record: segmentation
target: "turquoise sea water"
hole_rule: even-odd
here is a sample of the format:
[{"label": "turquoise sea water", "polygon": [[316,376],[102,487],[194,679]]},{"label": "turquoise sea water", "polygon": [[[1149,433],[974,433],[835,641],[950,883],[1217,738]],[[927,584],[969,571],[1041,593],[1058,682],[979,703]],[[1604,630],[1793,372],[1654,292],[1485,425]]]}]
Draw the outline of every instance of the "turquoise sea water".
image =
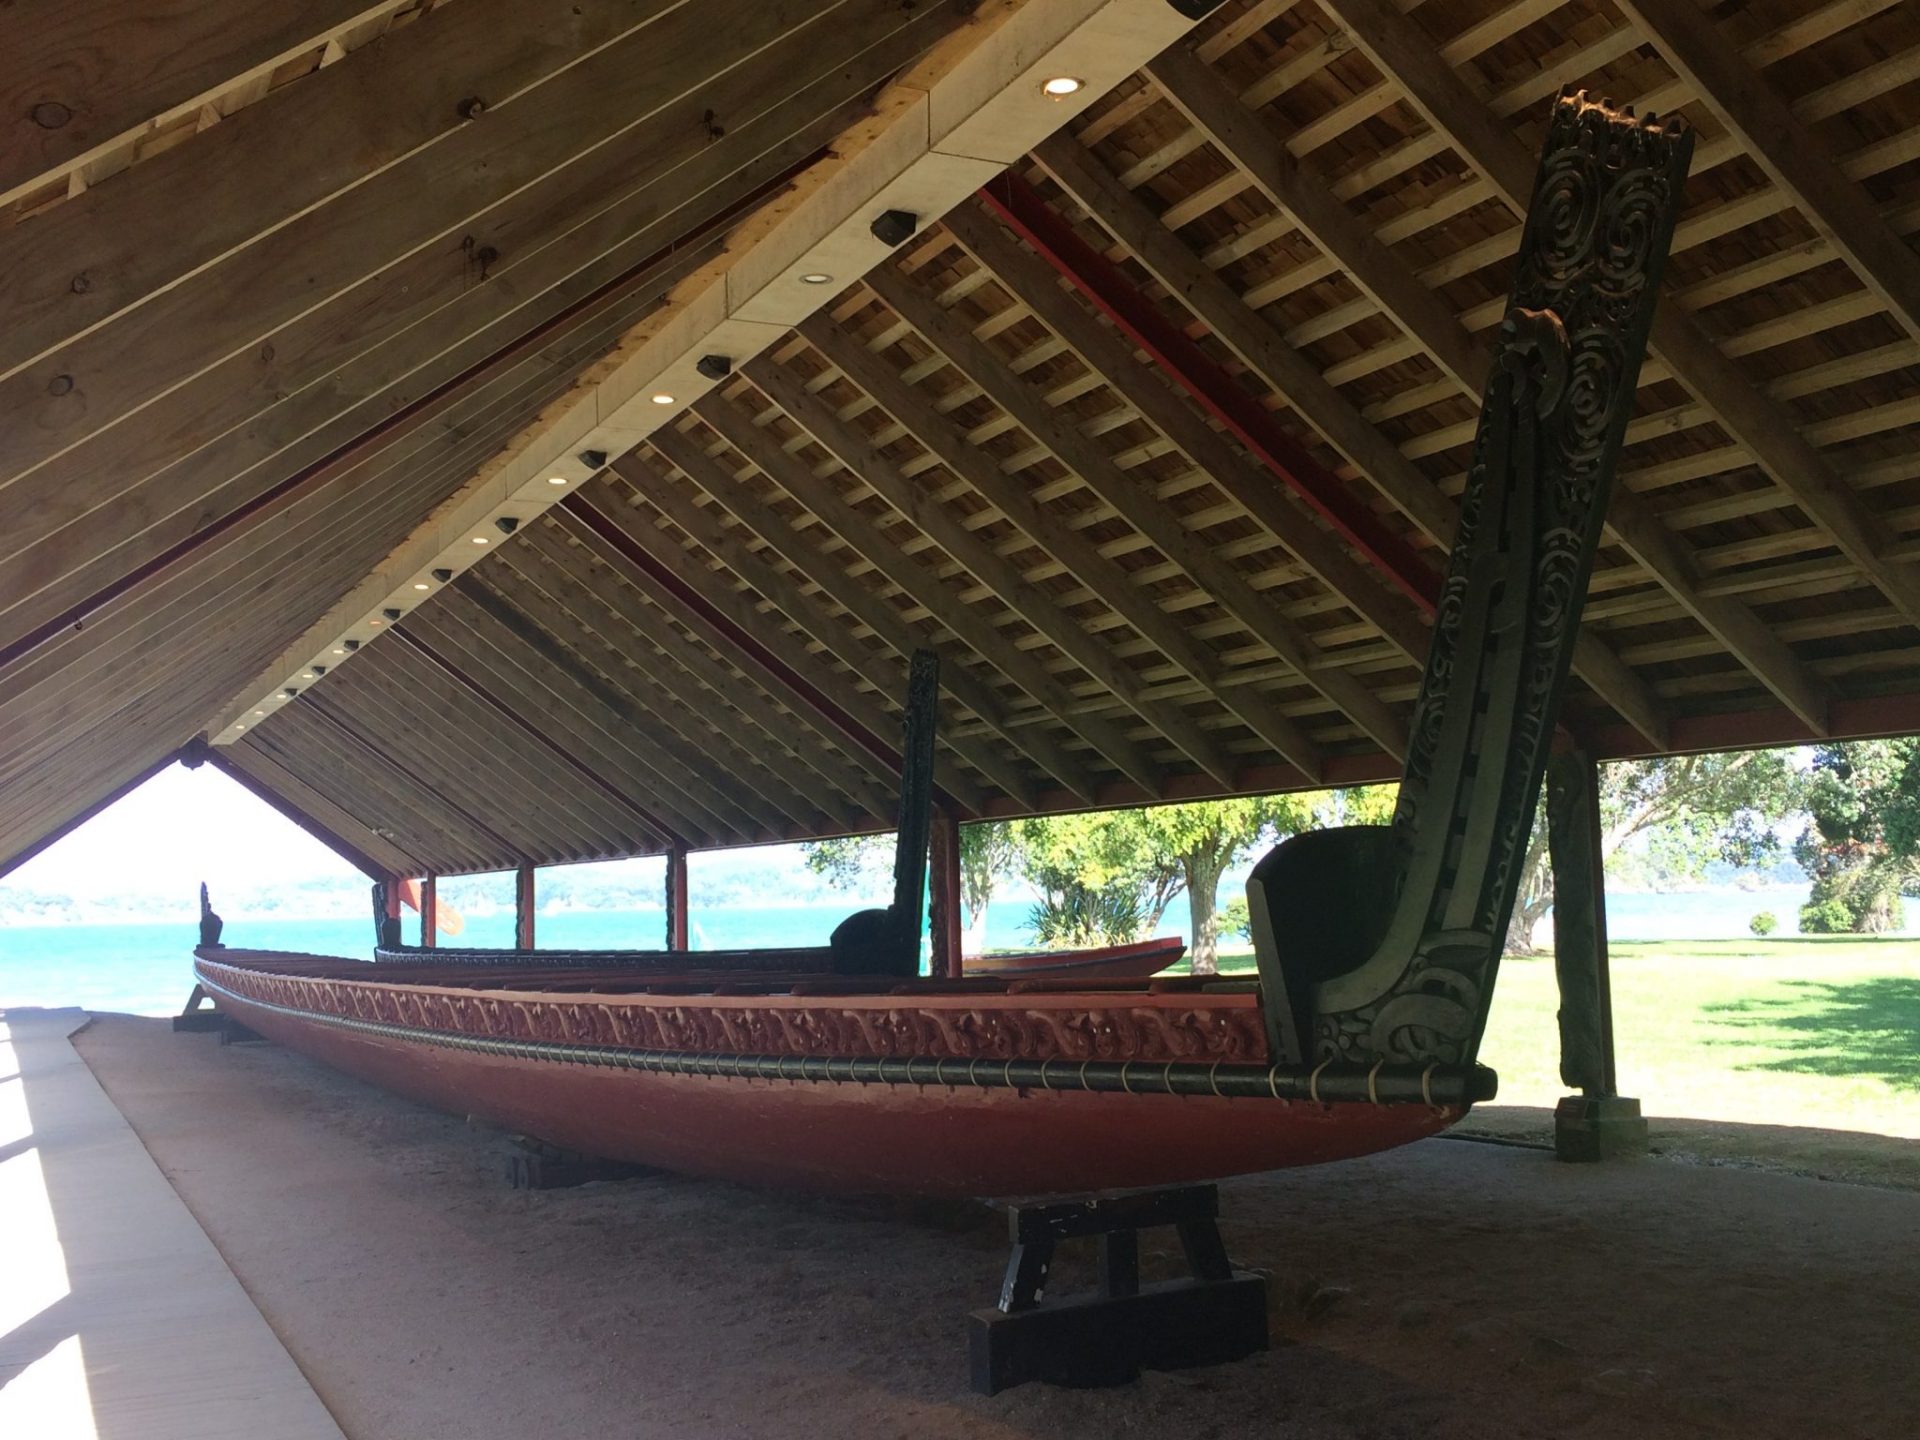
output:
[{"label": "turquoise sea water", "polygon": [[[64,926],[12,926],[0,931],[0,1005],[69,1005],[142,1014],[177,1013],[191,987],[191,949],[198,935],[194,923],[182,923]],[[1769,909],[1780,921],[1780,935],[1793,933],[1805,886],[1751,892],[1731,890],[1669,894],[1617,893],[1609,897],[1610,934],[1620,940],[1742,938],[1755,912]],[[821,944],[852,906],[829,905],[696,911],[692,918],[696,948]],[[231,920],[224,935],[229,944],[354,956],[370,954],[371,923],[369,919],[252,920]],[[542,945],[589,948],[651,948],[662,944],[663,913],[654,911],[541,914],[536,935]],[[986,943],[993,949],[1030,944],[1026,905],[1016,901],[991,909]],[[499,946],[512,943],[509,915],[471,916],[462,943]],[[1185,933],[1187,914],[1178,900],[1162,921],[1161,934]]]},{"label": "turquoise sea water", "polygon": [[[0,931],[0,1008],[12,1005],[75,1006],[157,1016],[178,1012],[192,986],[191,953],[198,936],[196,923],[10,926]],[[691,919],[696,949],[824,944],[835,925],[856,906],[841,904],[695,912]],[[231,945],[361,957],[371,955],[372,919],[250,920],[230,919],[222,937]],[[593,948],[656,948],[664,943],[664,912],[651,911],[539,914],[535,939],[543,946]],[[990,913],[987,944],[996,949],[1026,944],[1025,905],[1009,905]],[[511,946],[512,916],[497,914],[469,916],[460,944]],[[417,916],[407,915],[406,938],[417,939]],[[1164,929],[1171,933],[1176,918],[1170,913]]]}]

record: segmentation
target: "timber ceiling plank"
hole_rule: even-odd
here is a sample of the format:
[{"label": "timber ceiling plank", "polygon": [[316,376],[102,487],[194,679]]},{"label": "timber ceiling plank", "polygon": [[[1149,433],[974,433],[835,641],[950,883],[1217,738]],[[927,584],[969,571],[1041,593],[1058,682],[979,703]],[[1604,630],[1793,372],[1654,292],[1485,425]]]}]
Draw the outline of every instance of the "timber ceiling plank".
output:
[{"label": "timber ceiling plank", "polygon": [[330,794],[310,786],[272,759],[262,748],[243,741],[208,759],[220,770],[231,775],[236,772],[259,789],[277,797],[330,832],[349,840],[390,874],[410,874],[425,870],[421,859],[406,850],[391,837],[368,828],[338,804]]},{"label": "timber ceiling plank", "polygon": [[[325,424],[344,408],[370,421],[434,388],[424,379],[409,392],[381,394],[394,378],[440,357],[436,374],[458,373],[447,357],[462,338],[449,324],[476,323],[495,347],[529,331],[532,320],[516,312],[562,282],[584,287],[583,264],[598,264],[602,283],[621,274],[591,257],[618,253],[631,268],[677,237],[819,146],[845,118],[845,105],[878,76],[935,38],[945,7],[916,10],[916,26],[890,30],[849,64],[836,68],[826,55],[782,73],[798,86],[817,68],[828,77],[760,113],[731,117],[727,133],[716,141],[703,125],[679,126],[673,146],[636,139],[637,153],[596,156],[597,172],[583,177],[566,170],[497,207],[497,219],[472,231],[476,246],[500,252],[483,285],[466,247],[428,248],[282,330],[259,354],[243,352],[189,383],[126,424],[112,426],[45,467],[17,505],[0,488],[0,507],[19,509],[5,533],[24,535],[55,520],[68,524],[125,489],[129,481],[175,462],[178,478],[111,525],[94,516],[72,542],[98,547],[170,515],[191,516],[212,477],[232,475]],[[281,395],[286,416],[274,424],[232,428]],[[175,458],[224,435],[216,451],[181,469]],[[227,494],[230,505],[271,485],[283,466],[250,481],[251,491]],[[703,202],[700,192],[736,169],[745,171]],[[334,445],[366,426],[333,427]],[[490,351],[470,344],[464,353],[471,364]],[[324,456],[326,449],[308,442],[305,453]],[[175,414],[187,396],[189,414]]]},{"label": "timber ceiling plank", "polygon": [[[907,556],[866,516],[737,407],[715,399],[695,411],[760,472],[825,522],[862,556],[910,594],[1122,773],[1153,794],[1159,787],[1163,770],[1146,751],[1109,719],[1086,712],[1044,665],[1009,640],[914,557]],[[1056,600],[1036,587],[927,493],[904,478],[861,428],[843,419],[793,372],[765,357],[747,368],[747,375],[830,455],[1025,620],[1069,657],[1100,682],[1117,684],[1116,697],[1134,709],[1140,686],[1120,673],[1120,662],[1088,641],[1075,618],[1060,616]],[[808,323],[801,331],[843,373],[850,373],[833,351],[865,349],[831,323]],[[1211,754],[1212,742],[1195,740],[1195,749]]]},{"label": "timber ceiling plank", "polygon": [[[205,134],[0,235],[0,299],[11,320],[0,346],[1,378],[294,221],[517,100],[609,44],[659,23],[683,3],[675,0],[460,0],[225,119]],[[435,167],[435,181],[492,167],[499,152],[470,143],[471,153]],[[182,196],[193,196],[195,224],[176,224]],[[688,58],[666,38],[667,60]]]},{"label": "timber ceiling plank", "polygon": [[[471,286],[495,261],[478,253],[488,238],[481,218],[535,183],[585,161],[571,176],[602,195],[636,167],[656,173],[698,153],[716,137],[704,115],[745,118],[778,102],[798,69],[856,51],[855,36],[878,37],[907,23],[894,0],[830,0],[818,5],[776,5],[753,0],[712,0],[679,8],[657,25],[610,45],[322,205],[141,305],[119,323],[96,330],[0,381],[0,409],[32,422],[0,431],[0,479],[11,479],[226,358],[259,345],[276,330],[361,285],[396,261],[431,247],[444,256],[439,284],[407,308],[429,303],[431,295]],[[236,292],[249,296],[245,307],[230,303]]]},{"label": "timber ceiling plank", "polygon": [[657,645],[660,618],[583,547],[569,544],[563,528],[543,521],[488,565],[503,563],[527,581],[542,588],[564,612],[564,638],[617,687],[623,711],[632,711],[634,732],[668,751],[681,771],[714,790],[735,813],[734,827],[747,834],[764,821],[764,802],[804,830],[839,811],[819,812],[791,782],[761,763],[761,753],[742,744],[755,728],[742,717],[719,717],[713,692],[702,691]]},{"label": "timber ceiling plank", "polygon": [[628,578],[712,652],[725,660],[769,696],[776,697],[824,744],[806,749],[801,755],[873,815],[885,816],[893,807],[882,789],[898,784],[897,747],[893,762],[870,746],[888,747],[893,725],[875,703],[849,693],[827,662],[810,654],[779,653],[779,647],[762,645],[757,636],[756,611],[742,596],[713,584],[713,576],[684,551],[678,542],[628,505],[605,511],[592,503],[595,497],[577,493],[566,503],[578,519],[610,525],[615,533],[602,539],[627,546]]},{"label": "timber ceiling plank", "polygon": [[[906,693],[906,670],[858,637],[852,628],[806,596],[800,585],[751,552],[742,537],[730,534],[719,518],[691,501],[672,484],[630,454],[614,468],[632,484],[637,469],[645,481],[634,486],[653,508],[723,564],[725,569],[865,681],[883,702]],[[1029,804],[1036,797],[1021,770],[988,743],[954,734],[950,726],[941,726],[939,741],[1006,793],[1025,797]],[[950,660],[943,670],[941,690],[954,697],[960,666]]]},{"label": "timber ceiling plank", "polygon": [[[1259,640],[1392,755],[1405,756],[1407,740],[1405,721],[1380,702],[1376,695],[1337,667],[1312,636],[1299,628],[1201,537],[1188,530],[1174,511],[1133,482],[1081,437],[1076,436],[1074,470],[1234,616]],[[1104,377],[1120,397],[1139,411],[1136,394],[1153,412],[1142,416],[1156,427],[1179,402],[1168,392],[1123,383],[1135,368],[1130,347],[1058,287],[1057,277],[975,206],[964,206],[947,219],[957,238],[1010,292],[1077,353],[1091,374]],[[1290,727],[1276,727],[1259,697],[1229,688],[1221,696],[1249,728],[1269,741],[1280,755],[1314,774],[1321,768],[1317,747]],[[1289,745],[1306,748],[1289,754]]]},{"label": "timber ceiling plank", "polygon": [[[916,632],[897,608],[783,521],[777,514],[745,493],[719,463],[690,443],[681,449],[678,460],[660,459],[678,469],[697,490],[711,498],[716,508],[732,514],[743,536],[756,534],[766,546],[905,660],[920,648],[936,648],[932,637]],[[941,686],[1062,786],[1091,799],[1094,792],[1081,763],[1039,725],[1016,723],[999,691],[955,654],[946,654]],[[631,468],[645,466],[655,478],[645,492],[658,505],[667,489],[645,457],[631,453],[615,465],[616,471],[637,484]],[[1024,777],[1015,772],[998,781],[1014,798],[1031,799]],[[719,520],[710,521],[708,548],[726,559],[717,545],[729,543]],[[772,568],[763,558],[753,555],[744,539],[730,542],[745,564],[755,561]],[[690,519],[682,522],[679,511],[668,512],[687,530],[698,507],[690,502],[683,507]]]},{"label": "timber ceiling plank", "polygon": [[[1143,265],[1309,425],[1439,545],[1451,544],[1455,507],[1405,455],[1277,331],[1165,226],[1162,220],[1070,137],[1056,136],[1037,152],[1044,166],[1079,206],[1127,244]],[[1666,723],[1662,708],[1641,680],[1623,665],[1593,630],[1584,629],[1577,643],[1574,667],[1577,674],[1656,742]],[[1340,593],[1368,607],[1367,617],[1405,647],[1412,639],[1377,588],[1360,586],[1349,568]],[[1329,548],[1269,504],[1261,517],[1290,528],[1297,551],[1323,576],[1342,573]],[[1425,643],[1408,653],[1424,661]]]},{"label": "timber ceiling plank", "polygon": [[[756,747],[756,754],[797,793],[805,796],[825,814],[837,817],[846,813],[846,802],[830,780],[810,765],[803,750],[789,741],[784,744],[776,726],[769,722],[763,727],[772,747]],[[488,641],[523,668],[531,668],[536,675],[545,675],[545,670],[529,666],[525,653],[537,654],[522,638],[492,614],[472,615],[462,611],[460,618],[469,630]],[[677,659],[694,653],[656,617],[650,633],[671,658]],[[753,708],[735,709],[742,716],[754,714]],[[731,703],[734,696],[715,690]],[[709,714],[713,709],[710,698],[704,704]],[[686,663],[699,665],[697,658]]]},{"label": "timber ceiling plank", "polygon": [[[794,795],[805,797],[839,834],[887,823],[882,809],[863,809],[860,800],[850,801],[840,779],[847,770],[824,760],[819,746],[805,740],[812,731],[777,698],[731,667],[649,584],[649,578],[599,527],[615,528],[625,503],[611,488],[600,493],[605,505],[587,511],[562,509],[556,519],[561,531],[590,560],[585,571],[570,567],[650,648],[634,655],[636,665],[696,715],[721,716],[733,727],[727,739],[743,746]],[[741,773],[759,787],[762,782],[745,769]]]},{"label": "timber ceiling plank", "polygon": [[382,665],[356,665],[325,692],[351,720],[389,749],[408,756],[419,771],[453,793],[483,795],[491,811],[509,820],[517,838],[546,863],[562,857],[582,859],[625,853],[648,843],[627,814],[610,810],[601,796],[587,790],[522,735],[506,727],[482,724],[467,698],[415,671],[406,684],[382,673]]},{"label": "timber ceiling plank", "polygon": [[[489,603],[487,612],[503,626],[510,625],[540,657],[547,687],[622,753],[629,753],[653,771],[652,786],[678,792],[674,807],[693,816],[683,828],[738,840],[752,836],[762,827],[754,814],[753,797],[733,783],[710,755],[661,722],[658,712],[622,682],[618,664],[609,672],[607,637],[580,621],[568,603],[579,605],[580,589],[522,540],[491,558],[463,599],[499,601],[511,610]],[[650,761],[649,752],[663,752],[671,764]],[[562,677],[573,682],[569,688],[557,683]]]},{"label": "timber ceiling plank", "polygon": [[[1798,504],[1913,622],[1920,623],[1920,568],[1885,556],[1885,528],[1786,415],[1757,388],[1680,307],[1662,306],[1655,315],[1651,345],[1673,374],[1772,477],[1792,494]],[[1534,163],[1506,126],[1450,67],[1432,64],[1431,43],[1417,25],[1380,0],[1318,0],[1329,13],[1338,16],[1377,70],[1400,86],[1426,122],[1480,172],[1511,211],[1523,215],[1530,198]]]},{"label": "timber ceiling plank", "polygon": [[[1205,650],[1118,565],[1034,501],[1021,478],[1006,476],[990,453],[960,443],[949,422],[934,412],[931,396],[894,373],[892,385],[878,371],[893,370],[893,362],[841,328],[809,330],[808,339],[869,395],[889,397],[883,407],[952,471],[954,461],[966,467],[957,472],[1080,584],[1145,637],[1207,693],[1220,673],[1219,658]],[[965,380],[980,387],[1010,418],[1034,422],[1024,428],[1072,474],[1079,472],[1054,446],[1072,453],[1078,437],[1046,412],[1040,400],[897,269],[884,265],[867,277],[868,286]],[[1049,604],[1024,617],[1202,769],[1226,782],[1234,762],[1196,718],[1177,705],[1143,698],[1145,679],[1110,647]],[[832,429],[840,418],[825,413],[818,397],[794,392],[794,403]],[[1295,736],[1300,752],[1312,752],[1312,743]],[[898,483],[889,499],[900,505]]]},{"label": "timber ceiling plank", "polygon": [[[1319,248],[1343,267],[1375,305],[1432,359],[1470,401],[1483,394],[1492,361],[1491,346],[1468,332],[1451,310],[1398,255],[1377,241],[1365,222],[1332,193],[1326,182],[1280,147],[1262,119],[1245,108],[1222,79],[1178,45],[1149,67],[1155,79],[1208,141]],[[1824,733],[1826,696],[1789,650],[1740,602],[1700,596],[1685,557],[1631,490],[1618,485],[1614,497],[1615,536],[1670,592],[1818,733]],[[1587,629],[1589,653],[1602,643]],[[1619,708],[1645,705],[1638,696]]]},{"label": "timber ceiling plank", "polygon": [[31,17],[10,17],[6,44],[0,54],[0,203],[165,117],[194,109],[239,81],[263,80],[279,67],[359,24],[404,7],[398,0],[95,0],[86,4],[35,5]]}]

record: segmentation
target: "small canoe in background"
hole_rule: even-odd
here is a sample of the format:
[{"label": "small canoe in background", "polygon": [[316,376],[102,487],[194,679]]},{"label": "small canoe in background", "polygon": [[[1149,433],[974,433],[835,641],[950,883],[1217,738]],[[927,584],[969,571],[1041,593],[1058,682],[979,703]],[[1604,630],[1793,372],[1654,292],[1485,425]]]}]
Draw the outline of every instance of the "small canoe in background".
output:
[{"label": "small canoe in background", "polygon": [[1074,950],[1058,950],[970,956],[964,960],[965,975],[1013,978],[1072,977],[1076,979],[1126,979],[1152,977],[1177,962],[1185,952],[1185,942],[1176,937],[1161,937],[1124,945]]}]

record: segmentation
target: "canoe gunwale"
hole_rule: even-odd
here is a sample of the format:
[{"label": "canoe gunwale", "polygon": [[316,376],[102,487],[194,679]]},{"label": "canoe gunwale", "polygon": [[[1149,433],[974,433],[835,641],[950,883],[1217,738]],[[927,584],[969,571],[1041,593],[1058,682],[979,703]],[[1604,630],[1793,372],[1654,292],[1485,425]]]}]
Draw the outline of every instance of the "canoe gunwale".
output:
[{"label": "canoe gunwale", "polygon": [[[518,1036],[476,1035],[289,1006],[231,989],[203,968],[227,961],[203,956],[198,978],[219,1000],[242,1010],[255,1008],[292,1020],[385,1039],[510,1058],[719,1079],[924,1087],[928,1086],[1277,1100],[1320,1104],[1421,1105],[1451,1112],[1493,1098],[1494,1072],[1477,1065],[1279,1066],[1222,1059],[1209,1062],[1149,1059],[1033,1059],[993,1056],[773,1054],[572,1043]],[[1099,992],[1088,999],[1110,1004],[1113,992]],[[294,973],[285,978],[318,979]]]}]

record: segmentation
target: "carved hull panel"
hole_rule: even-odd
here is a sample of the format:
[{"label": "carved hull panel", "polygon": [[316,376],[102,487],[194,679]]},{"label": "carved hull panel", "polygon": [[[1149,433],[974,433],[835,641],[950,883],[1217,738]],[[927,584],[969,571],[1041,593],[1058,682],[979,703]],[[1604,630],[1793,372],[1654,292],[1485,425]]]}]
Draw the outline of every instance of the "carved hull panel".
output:
[{"label": "carved hull panel", "polygon": [[[717,1178],[811,1190],[960,1196],[1056,1193],[1173,1183],[1350,1158],[1408,1143],[1453,1124],[1465,1105],[1290,1099],[1246,1095],[1248,1079],[1268,1076],[1255,996],[1122,990],[853,995],[609,993],[361,981],[359,962],[240,962],[202,956],[196,971],[223,1010],[262,1035],[394,1092],[589,1154]],[[1213,1093],[1147,1093],[1172,1070],[1214,1076]],[[1069,1089],[1070,1079],[1119,1070],[1123,1089]],[[1030,1073],[1038,1083],[1005,1083]]]}]

